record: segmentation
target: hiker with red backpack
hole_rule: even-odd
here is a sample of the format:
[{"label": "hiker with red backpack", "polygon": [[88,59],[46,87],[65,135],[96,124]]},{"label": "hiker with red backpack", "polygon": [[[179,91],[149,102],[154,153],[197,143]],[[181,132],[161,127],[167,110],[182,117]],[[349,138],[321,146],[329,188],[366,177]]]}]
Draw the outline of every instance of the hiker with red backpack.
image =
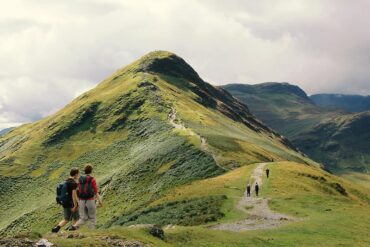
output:
[{"label": "hiker with red backpack", "polygon": [[52,232],[56,233],[70,221],[73,220],[73,223],[76,223],[79,219],[78,207],[77,198],[77,191],[76,193],[77,185],[77,181],[79,177],[79,168],[72,168],[70,171],[70,177],[66,179],[66,181],[58,185],[57,190],[57,194],[56,199],[57,203],[63,206],[64,219],[56,226],[52,228]]},{"label": "hiker with red backpack", "polygon": [[102,202],[99,193],[97,184],[95,178],[91,174],[93,169],[92,165],[88,164],[84,167],[85,176],[80,176],[79,180],[78,189],[79,205],[79,209],[80,219],[72,226],[71,226],[70,230],[73,231],[77,229],[83,225],[89,220],[89,226],[88,224],[89,229],[94,229],[96,222],[96,200],[98,201],[99,207],[102,207]]}]

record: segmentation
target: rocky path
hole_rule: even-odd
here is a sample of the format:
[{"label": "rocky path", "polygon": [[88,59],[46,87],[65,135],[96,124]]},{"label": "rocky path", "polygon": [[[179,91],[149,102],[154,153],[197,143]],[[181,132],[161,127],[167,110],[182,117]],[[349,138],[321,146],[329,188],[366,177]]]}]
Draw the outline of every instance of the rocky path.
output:
[{"label": "rocky path", "polygon": [[263,182],[264,168],[267,163],[259,163],[253,172],[250,179],[251,188],[251,192],[252,196],[247,198],[246,190],[243,198],[239,202],[236,207],[239,210],[249,215],[246,219],[240,221],[229,223],[225,223],[214,226],[213,229],[232,231],[239,231],[252,230],[265,229],[277,227],[292,221],[297,221],[298,219],[290,216],[274,212],[268,207],[268,199],[261,197],[256,197],[254,193],[254,186],[257,181],[261,189]]},{"label": "rocky path", "polygon": [[202,151],[207,153],[211,155],[215,162],[217,166],[226,171],[229,170],[219,164],[218,161],[217,155],[212,151],[208,148],[207,142],[205,138],[196,133],[192,130],[189,128],[187,128],[178,121],[176,122],[176,112],[175,108],[172,108],[168,116],[170,123],[174,128],[186,131],[190,136],[196,136],[200,141],[200,148]]}]

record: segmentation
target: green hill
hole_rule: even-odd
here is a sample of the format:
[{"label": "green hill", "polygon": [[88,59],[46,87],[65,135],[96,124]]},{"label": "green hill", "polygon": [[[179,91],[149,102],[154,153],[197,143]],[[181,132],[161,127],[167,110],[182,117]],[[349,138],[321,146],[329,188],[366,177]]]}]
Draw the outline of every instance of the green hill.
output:
[{"label": "green hill", "polygon": [[[40,121],[18,127],[0,138],[0,243],[15,243],[25,238],[38,239],[41,235],[59,246],[189,246],[303,246],[322,245],[326,246],[345,245],[367,246],[370,242],[367,236],[369,218],[368,214],[370,196],[368,190],[323,171],[316,163],[296,150],[290,142],[255,119],[247,107],[224,90],[204,82],[194,70],[181,58],[169,52],[157,51],[148,54],[112,75],[93,89],[80,96],[57,113]],[[54,201],[56,185],[65,177],[71,167],[82,167],[86,162],[93,163],[105,206],[98,210],[98,229],[93,231],[82,230],[74,235],[68,233],[50,234],[50,229],[61,217],[61,211]],[[244,194],[246,184],[259,180],[262,185],[261,198],[253,197],[240,207],[240,201],[246,200]],[[243,224],[254,231],[215,230],[220,224]],[[146,224],[156,224],[164,228],[164,239],[152,237]],[[263,176],[263,166],[271,168],[271,178],[267,181]],[[256,215],[253,210],[259,210],[260,203],[274,211],[263,210]]]},{"label": "green hill", "polygon": [[[96,175],[102,187],[105,200],[110,206],[104,210],[99,221],[100,227],[118,224],[130,213],[134,213],[147,207],[152,201],[156,200],[175,187],[198,180],[220,175],[231,169],[258,162],[273,160],[293,160],[299,162],[314,163],[294,150],[288,141],[259,122],[251,115],[246,107],[222,89],[218,89],[203,81],[193,69],[182,59],[172,53],[164,52],[153,52],[117,72],[90,91],[80,96],[57,113],[40,121],[19,127],[0,138],[0,186],[1,190],[0,203],[0,228],[9,233],[26,228],[30,228],[40,231],[46,231],[54,224],[58,211],[54,203],[54,188],[68,172],[71,167],[81,167],[84,163],[91,162],[96,166]],[[217,208],[224,199],[204,197],[200,200],[215,200],[215,215],[209,215],[212,219],[220,217]],[[208,218],[194,219],[194,225],[211,220]],[[177,223],[170,220],[166,223]]]},{"label": "green hill", "polygon": [[370,166],[370,155],[369,151],[370,141],[370,112],[354,113],[347,113],[346,111],[338,109],[324,108],[316,105],[303,91],[296,86],[285,83],[265,83],[254,85],[231,84],[223,87],[233,95],[249,106],[252,112],[256,116],[269,126],[288,137],[292,142],[297,147],[312,158],[324,164],[326,168],[338,173],[353,171],[357,172],[368,173]]}]

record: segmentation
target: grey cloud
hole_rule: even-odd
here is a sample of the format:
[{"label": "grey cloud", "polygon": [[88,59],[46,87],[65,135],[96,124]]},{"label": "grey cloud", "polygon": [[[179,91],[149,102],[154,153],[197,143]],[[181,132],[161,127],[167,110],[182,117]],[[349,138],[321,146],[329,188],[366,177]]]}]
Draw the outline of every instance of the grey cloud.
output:
[{"label": "grey cloud", "polygon": [[151,1],[147,0],[128,1],[108,0],[49,1],[45,0],[31,1],[14,0],[6,3],[0,10],[0,93],[0,126],[12,123],[32,121],[56,111],[83,91],[89,89],[118,69],[144,54],[157,49],[173,51],[185,59],[208,81],[214,84],[237,83],[257,83],[267,81],[287,81],[299,85],[309,93],[333,92],[370,94],[370,73],[368,69],[370,64],[370,30],[367,25],[370,19],[364,12],[370,7],[368,1],[360,0],[355,3],[342,0],[338,1],[299,0],[295,1],[275,0],[246,1],[242,0],[180,0],[176,1],[166,0]]},{"label": "grey cloud", "polygon": [[2,35],[6,35],[8,36],[14,33],[18,33],[27,30],[31,28],[35,28],[46,29],[50,26],[49,25],[37,22],[32,20],[22,19],[12,19],[8,20],[1,20],[0,23],[0,36]]}]

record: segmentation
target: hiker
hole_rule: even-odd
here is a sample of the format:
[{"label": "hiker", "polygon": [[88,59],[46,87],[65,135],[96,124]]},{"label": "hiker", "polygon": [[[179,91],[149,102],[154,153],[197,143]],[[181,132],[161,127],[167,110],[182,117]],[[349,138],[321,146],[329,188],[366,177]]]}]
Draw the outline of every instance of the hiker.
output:
[{"label": "hiker", "polygon": [[70,221],[73,220],[73,224],[77,222],[79,218],[78,208],[77,193],[76,191],[77,187],[77,181],[79,177],[79,168],[72,168],[70,171],[70,176],[65,182],[58,185],[57,190],[57,198],[56,196],[57,203],[63,206],[63,210],[64,218],[58,225],[53,228],[51,232],[56,233]]},{"label": "hiker", "polygon": [[259,187],[258,183],[256,181],[255,188],[255,192],[257,197],[258,197]]},{"label": "hiker", "polygon": [[266,170],[266,175],[268,179],[269,177],[269,175],[270,171],[268,167]]},{"label": "hiker", "polygon": [[88,224],[89,229],[94,229],[96,222],[96,199],[98,202],[98,206],[102,208],[102,201],[98,191],[98,187],[95,178],[91,174],[93,169],[92,165],[88,164],[84,167],[85,176],[80,176],[79,180],[78,189],[79,205],[79,209],[80,219],[69,229],[72,231],[76,230],[83,225],[89,220],[89,226]]},{"label": "hiker", "polygon": [[250,197],[251,187],[249,183],[248,182],[247,189],[247,197]]}]

